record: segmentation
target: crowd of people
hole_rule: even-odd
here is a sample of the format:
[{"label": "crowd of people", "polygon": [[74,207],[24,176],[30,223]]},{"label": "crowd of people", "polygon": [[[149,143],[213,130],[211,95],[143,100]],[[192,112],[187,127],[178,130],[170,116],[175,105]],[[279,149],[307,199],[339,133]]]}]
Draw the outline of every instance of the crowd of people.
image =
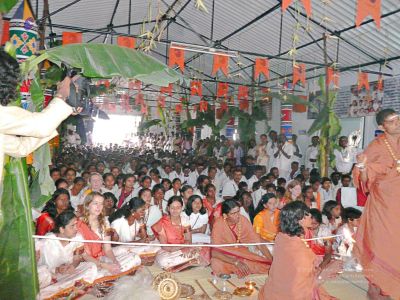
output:
[{"label": "crowd of people", "polygon": [[[352,161],[343,161],[329,178],[320,176],[316,167],[318,152],[318,137],[313,137],[304,157],[300,148],[296,144],[296,137],[290,142],[272,130],[268,135],[262,134],[258,145],[253,140],[247,148],[241,143],[235,143],[223,137],[212,148],[209,140],[199,141],[196,146],[189,142],[183,147],[184,140],[175,135],[170,143],[168,139],[149,135],[142,137],[140,147],[130,148],[116,145],[96,146],[66,145],[55,159],[50,172],[56,191],[41,211],[33,211],[37,234],[71,238],[78,241],[36,240],[42,291],[47,295],[79,278],[90,282],[104,278],[118,277],[135,268],[151,256],[164,271],[177,272],[192,266],[210,266],[214,275],[233,274],[242,277],[252,274],[267,274],[278,253],[292,246],[278,246],[278,241],[297,244],[301,239],[317,237],[321,239],[299,244],[312,249],[309,260],[298,263],[308,264],[315,259],[318,263],[313,275],[337,272],[335,255],[347,256],[344,268],[358,271],[360,267],[349,251],[363,204],[357,201],[358,207],[342,207],[350,202],[343,198],[358,194],[351,182]],[[137,246],[113,246],[109,244],[83,243],[82,240],[100,240],[148,244]],[[220,247],[200,247],[195,245],[261,243],[270,243],[256,246]],[[346,137],[342,137],[340,144],[346,149]],[[328,237],[343,232],[348,234],[335,238]],[[279,237],[284,234],[290,236],[289,241]],[[159,247],[158,243],[176,245]],[[310,280],[307,272],[302,280]],[[309,287],[314,293],[317,284]],[[281,270],[273,272],[279,278]],[[53,278],[57,278],[57,284],[51,284]],[[178,246],[191,243],[191,247]],[[177,145],[169,150],[168,145]]]}]

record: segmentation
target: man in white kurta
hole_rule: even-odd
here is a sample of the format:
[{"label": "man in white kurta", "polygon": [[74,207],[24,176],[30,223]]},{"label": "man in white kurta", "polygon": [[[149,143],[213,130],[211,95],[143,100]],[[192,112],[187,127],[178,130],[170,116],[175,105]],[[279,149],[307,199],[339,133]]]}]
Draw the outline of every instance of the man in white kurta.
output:
[{"label": "man in white kurta", "polygon": [[317,162],[319,151],[319,138],[318,136],[314,136],[313,138],[312,136],[312,144],[307,148],[305,156],[305,167],[310,171],[315,168],[317,168]]},{"label": "man in white kurta", "polygon": [[286,136],[284,134],[280,134],[278,139],[278,143],[276,151],[274,155],[279,172],[280,177],[287,178],[289,175],[291,168],[291,164],[293,157],[294,149],[293,145],[286,140]]}]

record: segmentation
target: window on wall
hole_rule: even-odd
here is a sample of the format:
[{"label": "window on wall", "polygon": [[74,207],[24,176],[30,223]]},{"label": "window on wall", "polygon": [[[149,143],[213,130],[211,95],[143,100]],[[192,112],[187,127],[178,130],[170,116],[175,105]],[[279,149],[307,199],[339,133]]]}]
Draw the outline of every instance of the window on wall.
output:
[{"label": "window on wall", "polygon": [[97,119],[94,124],[93,129],[92,139],[94,144],[100,144],[107,145],[111,143],[115,144],[124,145],[134,145],[138,140],[138,129],[141,120],[141,116],[128,115],[124,115],[110,114],[108,120],[101,119]]}]

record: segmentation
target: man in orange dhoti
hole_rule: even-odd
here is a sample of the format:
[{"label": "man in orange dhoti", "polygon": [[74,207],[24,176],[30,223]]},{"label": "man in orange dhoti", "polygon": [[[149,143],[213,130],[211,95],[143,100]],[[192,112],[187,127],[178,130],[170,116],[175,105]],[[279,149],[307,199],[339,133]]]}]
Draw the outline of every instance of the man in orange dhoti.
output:
[{"label": "man in orange dhoti", "polygon": [[331,277],[339,271],[340,267],[340,262],[336,261],[332,262],[324,269],[317,265],[317,257],[309,247],[307,243],[302,240],[306,231],[311,225],[311,216],[307,207],[303,202],[295,201],[284,206],[281,211],[280,216],[280,225],[281,231],[277,236],[275,240],[274,253],[273,262],[267,279],[265,284],[260,291],[258,300],[320,300],[337,299],[328,295],[320,286],[324,279]]},{"label": "man in orange dhoti", "polygon": [[400,257],[398,252],[400,248],[400,238],[398,233],[400,226],[400,202],[397,198],[400,193],[400,123],[399,116],[393,109],[385,109],[377,114],[376,119],[380,129],[386,132],[374,140],[362,154],[358,155],[356,167],[353,171],[354,181],[356,187],[369,194],[360,222],[360,225],[356,232],[354,253],[359,260],[364,270],[364,274],[370,283],[368,294],[371,299],[385,299],[386,294],[395,299],[400,299]]},{"label": "man in orange dhoti", "polygon": [[[247,246],[238,246],[231,247],[212,248],[211,267],[215,275],[236,273],[240,277],[244,277],[251,274],[264,274],[268,272],[272,259],[270,252],[266,246],[257,246],[256,248],[261,255],[251,252]],[[256,243],[260,242],[260,238],[254,231],[250,222],[245,217],[240,214],[240,206],[235,200],[231,199],[222,202],[222,216],[216,219],[213,227],[211,239],[212,244],[225,244]]]}]

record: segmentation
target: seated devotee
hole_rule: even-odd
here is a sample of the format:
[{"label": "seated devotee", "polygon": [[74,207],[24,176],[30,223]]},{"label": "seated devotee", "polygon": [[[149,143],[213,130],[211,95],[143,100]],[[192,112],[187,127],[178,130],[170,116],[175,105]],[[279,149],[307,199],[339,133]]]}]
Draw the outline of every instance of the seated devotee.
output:
[{"label": "seated devotee", "polygon": [[240,214],[240,206],[238,202],[232,199],[222,202],[222,216],[216,219],[213,226],[211,237],[212,244],[237,244],[237,246],[232,247],[219,247],[211,249],[211,266],[214,274],[218,275],[225,274],[235,274],[240,277],[244,277],[251,274],[267,274],[272,260],[271,254],[266,246],[262,245],[256,246],[256,250],[253,249],[254,252],[262,252],[259,254],[254,253],[246,246],[240,246],[241,243],[256,243],[260,242],[260,238],[254,231],[250,222]]},{"label": "seated devotee", "polygon": [[332,233],[335,233],[337,229],[342,223],[341,212],[342,214],[342,208],[340,204],[333,200],[329,200],[323,205],[322,214],[323,214],[322,219],[322,223],[328,226],[328,227]]},{"label": "seated devotee", "polygon": [[[152,229],[156,238],[163,244],[191,244],[190,224],[188,218],[182,217],[183,202],[181,196],[173,196],[168,201],[167,207],[168,215],[164,215],[157,223],[152,226]],[[209,249],[205,248],[185,247],[173,246],[175,247],[163,247],[157,254],[156,261],[160,267],[169,272],[177,272],[194,265],[205,265],[209,264]]]},{"label": "seated devotee", "polygon": [[185,209],[189,199],[194,193],[194,189],[189,185],[184,185],[181,189],[181,193],[183,204],[183,209]]},{"label": "seated devotee", "polygon": [[250,193],[246,191],[238,191],[237,195],[236,195],[235,199],[237,199],[241,207],[240,208],[240,212],[242,216],[243,216],[251,222],[252,222],[255,216],[255,208],[253,204],[252,198]]},{"label": "seated devotee", "polygon": [[[119,237],[119,242],[126,242],[149,243],[150,239],[148,238],[144,221],[146,205],[145,201],[139,198],[133,198],[121,208],[116,211],[109,219],[111,223],[111,228],[114,228]],[[127,252],[135,253],[141,257],[143,256],[154,255],[161,248],[157,247],[153,247],[150,243],[149,246],[117,246],[120,247],[125,247]]]},{"label": "seated devotee", "polygon": [[203,175],[202,174],[198,176],[196,182],[196,187],[194,190],[194,194],[198,195],[203,199],[204,199],[206,192],[205,193],[205,188],[210,182],[209,176]]},{"label": "seated devotee", "polygon": [[69,185],[67,181],[63,178],[59,178],[59,179],[55,181],[55,188],[58,189],[68,189]]},{"label": "seated devotee", "polygon": [[55,225],[54,221],[57,215],[67,210],[74,211],[70,203],[70,197],[69,192],[65,189],[59,189],[54,192],[51,198],[46,204],[42,211],[42,214],[37,218],[36,225],[36,235],[44,235],[48,232],[52,231]]},{"label": "seated devotee", "polygon": [[[311,240],[307,242],[309,246],[317,256],[318,260],[318,264],[322,267],[326,265],[331,261],[332,255],[332,239],[319,239],[315,240]],[[327,237],[332,235],[331,231],[326,225],[322,223],[322,215],[320,211],[315,208],[310,209],[311,218],[312,218],[310,230],[306,231],[305,236],[307,239]]]},{"label": "seated devotee", "polygon": [[160,209],[157,205],[152,205],[152,192],[149,188],[144,188],[139,191],[139,198],[145,201],[145,211],[143,219],[143,221],[145,225],[147,234],[150,240],[154,240],[153,230],[152,232],[151,226],[152,226],[161,219],[162,215],[162,213]]},{"label": "seated devotee", "polygon": [[152,187],[152,198],[151,202],[152,204],[157,206],[162,213],[162,201],[163,203],[165,193],[164,188],[161,184],[157,184]]},{"label": "seated devotee", "polygon": [[208,225],[208,221],[209,219],[206,208],[203,205],[203,201],[199,195],[192,195],[189,199],[184,212],[187,216],[189,218],[191,235],[192,235],[192,243],[210,243],[210,235],[206,233]]},{"label": "seated devotee", "polygon": [[79,206],[83,204],[83,193],[86,183],[83,177],[76,177],[73,184],[69,189],[70,197],[70,201],[73,208],[77,211],[79,210]]},{"label": "seated devotee", "polygon": [[[111,244],[105,243],[84,243],[84,247],[83,260],[95,263],[98,269],[97,281],[114,279],[126,274],[130,273],[134,270],[141,264],[141,260],[139,256],[126,250],[124,247],[119,247],[111,248]],[[110,241],[113,230],[110,226],[108,221],[104,215],[104,196],[97,192],[93,192],[86,196],[84,203],[84,215],[78,220],[77,225],[78,231],[85,240],[89,240]]]},{"label": "seated devotee", "polygon": [[106,173],[101,177],[103,177],[104,185],[103,189],[102,187],[102,192],[105,193],[107,192],[112,193],[116,196],[118,191],[118,187],[115,183],[115,178],[113,174],[111,173]]},{"label": "seated devotee", "polygon": [[286,204],[292,202],[292,201],[301,200],[302,190],[301,184],[297,180],[293,180],[289,182],[286,188],[286,192],[282,202],[279,203],[279,208],[281,208]]},{"label": "seated devotee", "polygon": [[343,209],[343,225],[338,228],[337,232],[337,236],[333,244],[333,248],[336,254],[339,254],[344,261],[344,270],[349,271],[361,271],[362,268],[357,259],[353,255],[352,250],[354,242],[354,237],[359,224],[362,213],[361,211],[352,207],[348,207]]},{"label": "seated devotee", "polygon": [[163,186],[165,191],[170,191],[168,190],[172,189],[172,182],[167,178],[163,178],[161,182],[161,183]]},{"label": "seated devotee", "polygon": [[[55,239],[46,239],[40,241],[39,252],[39,260],[38,262],[39,270],[45,266],[50,272],[54,280],[52,284],[40,290],[40,299],[46,299],[66,289],[73,287],[76,281],[82,280],[91,283],[97,278],[97,268],[95,264],[90,262],[82,262],[83,243],[59,240]],[[77,218],[72,211],[64,211],[55,218],[54,234],[49,232],[46,236],[51,237],[56,237],[70,239],[82,240],[82,238],[77,232]],[[38,272],[39,281],[43,281],[42,277],[48,275],[44,272]]]},{"label": "seated devotee", "polygon": [[212,184],[208,184],[205,188],[205,196],[203,199],[203,204],[207,211],[207,213],[211,224],[213,221],[213,216],[214,210],[217,206],[218,204],[222,202],[222,199],[218,198],[217,195],[216,187]]},{"label": "seated devotee", "polygon": [[103,184],[103,180],[102,175],[96,172],[93,172],[90,174],[89,181],[87,188],[84,193],[84,197],[85,196],[89,194],[92,192],[102,192]]},{"label": "seated devotee", "polygon": [[323,177],[321,180],[321,186],[320,191],[322,194],[322,203],[326,204],[325,203],[330,200],[334,200],[336,199],[336,195],[334,190],[332,187],[332,183],[331,179],[327,177]]},{"label": "seated devotee", "polygon": [[224,200],[231,199],[234,197],[239,189],[238,186],[242,178],[242,172],[240,168],[236,168],[233,172],[233,179],[229,179],[225,181],[225,184],[223,185],[222,192],[222,197]]},{"label": "seated devotee", "polygon": [[116,196],[118,200],[117,207],[117,208],[121,208],[124,204],[128,202],[133,198],[134,198],[134,186],[136,179],[134,175],[132,174],[126,174],[123,180],[122,188],[119,189]]},{"label": "seated devotee", "polygon": [[168,212],[166,210],[168,200],[173,196],[180,196],[181,194],[180,190],[181,188],[181,181],[179,178],[175,178],[172,182],[172,188],[166,191],[164,198],[163,204],[162,205],[163,209],[163,213],[164,213]]},{"label": "seated devotee", "polygon": [[[316,199],[315,199],[312,186],[308,185],[307,185],[303,187],[302,192],[303,198],[303,202],[310,208],[316,208],[319,210],[321,210],[321,203],[316,201]],[[318,199],[319,201],[321,200],[319,199]]]},{"label": "seated devotee", "polygon": [[113,193],[107,192],[103,194],[103,195],[105,199],[104,202],[104,213],[106,217],[108,217],[113,214],[116,210],[117,199]]},{"label": "seated devotee", "polygon": [[70,187],[72,186],[77,175],[76,170],[72,168],[67,168],[65,174],[65,178],[68,183],[68,187]]},{"label": "seated devotee", "polygon": [[260,237],[262,241],[270,242],[274,241],[275,238],[278,231],[279,223],[279,218],[278,201],[275,195],[276,194],[268,193],[263,195],[261,199],[255,212],[255,217],[253,223],[253,227],[255,231]]},{"label": "seated devotee", "polygon": [[293,201],[284,206],[281,210],[280,217],[280,231],[277,235],[275,240],[273,261],[266,282],[259,293],[258,299],[262,300],[266,299],[270,300],[295,299],[310,299],[314,300],[321,299],[331,299],[321,287],[322,282],[340,270],[340,262],[336,260],[323,269],[316,265],[316,256],[306,243],[302,240],[305,236],[305,232],[311,227],[311,216],[308,208],[302,201]]}]

